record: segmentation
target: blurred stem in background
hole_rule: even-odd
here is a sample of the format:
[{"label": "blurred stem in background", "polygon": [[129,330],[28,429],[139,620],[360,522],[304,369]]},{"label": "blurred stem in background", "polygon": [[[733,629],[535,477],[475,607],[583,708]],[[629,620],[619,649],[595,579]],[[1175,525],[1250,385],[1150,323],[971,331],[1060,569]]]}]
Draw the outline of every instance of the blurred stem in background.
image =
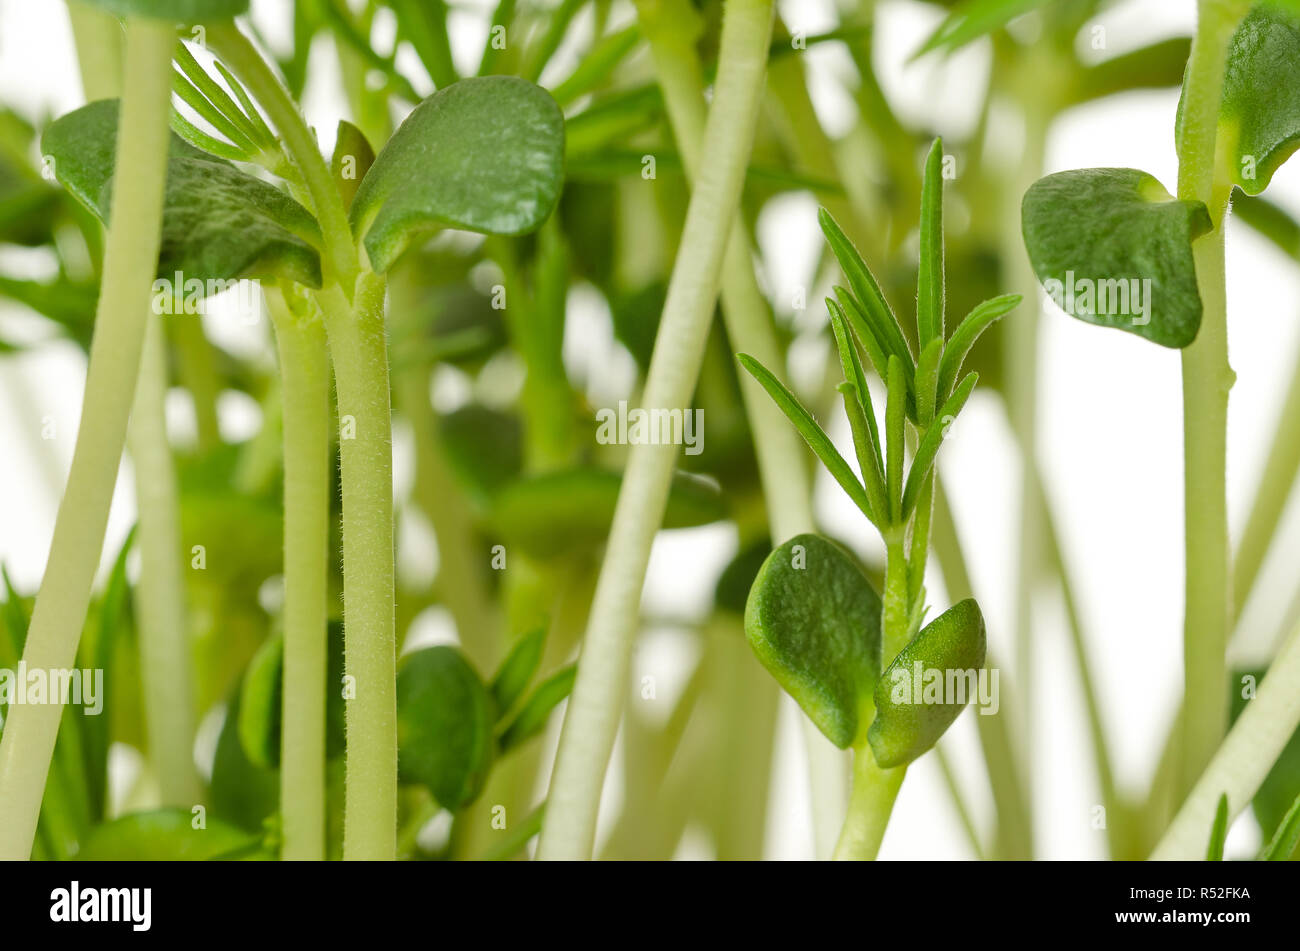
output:
[{"label": "blurred stem in background", "polygon": [[[73,665],[100,554],[138,372],[160,240],[169,133],[171,57],[176,35],[168,23],[128,20],[125,74],[115,166],[123,172],[113,178],[112,208],[130,210],[112,218],[108,234],[80,424],[66,490],[59,508],[45,573],[30,625],[23,659],[29,668],[66,669]],[[7,819],[0,827],[0,859],[26,859],[30,853],[46,777],[62,711],[61,704],[17,705],[11,712],[0,745],[0,799]]]},{"label": "blurred stem in background", "polygon": [[[695,47],[699,30],[698,17],[684,0],[638,0],[637,7],[640,26],[648,41],[671,124],[689,182],[698,179],[707,118],[703,72]],[[795,430],[788,426],[779,409],[750,375],[741,373],[740,386],[753,436],[773,545],[814,528],[809,477],[805,451]],[[752,246],[741,216],[734,216],[722,266],[720,291],[723,316],[732,350],[749,353],[766,366],[780,369],[784,363],[771,312],[755,277]],[[825,858],[846,808],[844,758],[804,716],[800,718],[810,764],[815,836],[819,856]],[[757,665],[751,657],[740,661]]]},{"label": "blurred stem in background", "polygon": [[141,572],[136,592],[142,683],[149,749],[164,805],[191,807],[200,801],[201,793],[193,758],[194,714],[191,690],[192,662],[182,563],[183,554],[177,481],[166,430],[165,406],[167,375],[162,318],[149,314],[128,434],[135,473],[135,493],[138,513]]},{"label": "blurred stem in background", "polygon": [[320,316],[304,299],[295,310],[278,287],[265,287],[264,292],[276,336],[282,382],[284,469],[284,643],[280,801],[293,807],[282,809],[282,857],[289,860],[319,860],[325,857],[325,786],[329,525],[329,496],[331,480],[329,363],[324,330]]},{"label": "blurred stem in background", "polygon": [[[583,859],[591,857],[602,786],[623,705],[632,644],[636,633],[641,591],[653,539],[661,522],[678,446],[641,444],[631,447],[579,663],[577,680],[567,708],[539,850],[540,858]],[[647,379],[642,405],[655,408],[689,406],[702,358],[718,290],[726,244],[736,213],[755,130],[773,21],[772,0],[731,0],[725,10],[717,80],[702,150],[714,159],[701,169],[692,197]]]}]

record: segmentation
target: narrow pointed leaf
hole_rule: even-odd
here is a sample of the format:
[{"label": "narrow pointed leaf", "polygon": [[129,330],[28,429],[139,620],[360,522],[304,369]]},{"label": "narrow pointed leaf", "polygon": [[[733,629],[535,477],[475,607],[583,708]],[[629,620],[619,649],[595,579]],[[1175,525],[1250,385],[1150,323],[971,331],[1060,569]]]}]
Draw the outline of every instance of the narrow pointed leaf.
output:
[{"label": "narrow pointed leaf", "polygon": [[1000,318],[1008,313],[1021,302],[1022,297],[1015,293],[994,298],[977,305],[958,326],[946,345],[939,369],[937,385],[937,399],[946,400],[951,393],[966,357],[984,331]]},{"label": "narrow pointed leaf", "polygon": [[1166,347],[1183,348],[1195,339],[1202,315],[1191,244],[1212,229],[1208,211],[1201,202],[1173,199],[1153,176],[1134,169],[1103,168],[1062,172],[1042,178],[1027,191],[1022,204],[1023,233],[1032,267],[1051,297],[1064,311],[1086,322],[1131,332]]},{"label": "narrow pointed leaf", "polygon": [[870,435],[867,430],[864,411],[856,395],[857,391],[853,384],[846,381],[838,384],[837,389],[841,394],[862,473],[870,509],[864,513],[872,524],[882,529],[888,525],[888,506],[879,475],[874,470],[874,457],[869,445]]},{"label": "narrow pointed leaf", "polygon": [[832,326],[846,379],[844,386],[850,388],[844,393],[846,409],[852,428],[862,477],[875,517],[871,520],[880,527],[888,513],[888,504],[885,492],[882,453],[877,422],[868,387],[853,340],[841,310],[833,301],[827,300]]},{"label": "narrow pointed leaf", "polygon": [[943,160],[942,139],[936,139],[929,152],[924,167],[921,196],[920,243],[917,307],[918,344],[923,352],[932,340],[944,338],[944,290],[943,189]]},{"label": "narrow pointed leaf", "polygon": [[944,351],[944,342],[941,337],[932,339],[924,348],[918,361],[915,384],[916,423],[923,428],[928,426],[933,418],[938,395],[938,376]]},{"label": "narrow pointed leaf", "polygon": [[498,747],[502,753],[517,747],[538,734],[543,730],[553,710],[571,694],[576,677],[576,665],[571,664],[544,681],[527,699],[519,713],[498,739]]},{"label": "narrow pointed leaf", "polygon": [[936,30],[931,34],[912,58],[917,58],[931,51],[940,50],[950,53],[975,40],[1004,26],[1013,19],[1045,4],[1049,0],[961,0],[952,9]]},{"label": "narrow pointed leaf", "polygon": [[1219,798],[1209,838],[1206,857],[1206,861],[1222,861],[1227,832],[1229,807],[1226,793]]},{"label": "narrow pointed leaf", "polygon": [[914,360],[898,321],[875,279],[858,252],[828,211],[822,209],[819,213],[819,221],[828,242],[848,281],[853,293],[867,314],[872,326],[879,335],[886,354],[899,357],[909,378],[914,367]]},{"label": "narrow pointed leaf", "polygon": [[745,633],[758,659],[831,742],[842,749],[859,744],[868,725],[866,718],[881,664],[881,601],[854,559],[835,543],[816,534],[799,534],[770,553],[752,584],[745,612]]},{"label": "narrow pointed leaf", "polygon": [[[933,747],[973,697],[977,697],[978,671],[984,667],[986,651],[985,624],[976,601],[966,598],[925,626],[903,649],[878,679],[874,691],[876,717],[866,736],[879,766],[891,769],[911,762]],[[942,689],[937,697],[926,691],[927,678],[932,682],[937,671],[945,688],[950,681],[956,689],[951,695]]]},{"label": "narrow pointed leaf", "polygon": [[[320,287],[319,227],[309,212],[287,195],[218,158],[200,151],[174,135],[171,140],[158,276],[171,281],[179,271],[185,280],[231,280],[244,277],[285,277],[312,287]],[[84,205],[104,222],[109,215],[118,113],[117,100],[101,100],[63,116],[48,127],[42,139],[42,152],[53,159],[56,178]]]},{"label": "narrow pointed leaf", "polygon": [[776,377],[754,359],[746,354],[739,354],[737,358],[741,364],[764,388],[795,427],[829,472],[863,513],[870,517],[871,506],[864,488],[854,475],[848,464],[835,448],[831,440],[797,399]]},{"label": "narrow pointed leaf", "polygon": [[1290,859],[1300,846],[1300,796],[1298,796],[1277,828],[1272,838],[1261,852],[1260,859],[1268,861],[1285,861]]},{"label": "narrow pointed leaf", "polygon": [[906,389],[901,364],[897,357],[890,357],[887,378],[886,429],[886,483],[890,506],[890,518],[896,522],[901,518],[901,497],[904,485],[902,480],[906,413]]},{"label": "narrow pointed leaf", "polygon": [[864,347],[873,366],[883,380],[887,372],[888,356],[884,339],[871,324],[866,314],[850,292],[838,285],[833,288],[837,303],[846,319],[853,328],[855,335]]},{"label": "narrow pointed leaf", "polygon": [[952,395],[941,408],[934,421],[926,428],[925,433],[918,446],[908,477],[902,500],[901,517],[905,520],[914,508],[924,485],[924,481],[931,469],[950,423],[960,412],[977,382],[978,375],[972,372],[965,377]]},{"label": "narrow pointed leaf", "polygon": [[494,234],[517,235],[535,230],[550,214],[559,198],[564,162],[564,117],[549,93],[522,79],[505,77],[466,78],[436,92],[415,108],[382,150],[359,188],[350,212],[354,231],[362,237],[373,269],[386,272],[416,234],[440,226]]},{"label": "narrow pointed leaf", "polygon": [[1281,251],[1295,260],[1300,261],[1300,222],[1282,207],[1265,198],[1247,196],[1237,191],[1232,202],[1232,213],[1234,220],[1240,220],[1266,238]]},{"label": "narrow pointed leaf", "polygon": [[546,629],[543,625],[525,635],[514,646],[493,679],[490,688],[499,717],[509,712],[523,695],[541,663],[546,636]]}]

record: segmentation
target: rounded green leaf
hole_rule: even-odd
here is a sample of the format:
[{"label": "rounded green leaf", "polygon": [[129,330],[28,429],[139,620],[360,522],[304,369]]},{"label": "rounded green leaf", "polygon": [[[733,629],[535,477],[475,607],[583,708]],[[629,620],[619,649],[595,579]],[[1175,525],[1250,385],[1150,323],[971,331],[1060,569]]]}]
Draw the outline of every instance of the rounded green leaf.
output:
[{"label": "rounded green leaf", "polygon": [[397,677],[399,772],[403,781],[424,784],[442,807],[454,811],[472,802],[481,792],[492,764],[495,710],[486,686],[456,648],[437,646],[418,651],[405,658]]},{"label": "rounded green leaf", "polygon": [[180,23],[194,23],[207,21],[231,19],[248,11],[249,0],[82,0],[94,6],[119,17],[134,17],[165,20]]},{"label": "rounded green leaf", "polygon": [[361,184],[350,210],[354,231],[361,236],[373,270],[384,273],[418,232],[439,226],[496,234],[515,235],[534,231],[550,214],[559,198],[564,164],[564,119],[558,105],[545,90],[520,78],[492,76],[465,79],[439,90],[416,107],[385,146]]},{"label": "rounded green leaf", "polygon": [[268,769],[277,768],[280,760],[284,645],[282,636],[276,636],[264,643],[250,663],[242,685],[237,724],[239,739],[245,755],[253,765]]},{"label": "rounded green leaf", "polygon": [[[244,173],[224,160],[200,151],[173,134],[171,138],[158,276],[173,283],[173,293],[190,295],[191,286],[174,286],[179,273],[182,282],[197,281],[203,284],[200,295],[208,291],[207,282],[250,277],[284,277],[312,287],[320,287],[319,225],[304,207],[271,185]],[[101,221],[108,221],[118,119],[118,101],[101,99],[53,121],[42,137],[42,149],[59,181]]]},{"label": "rounded green leaf", "polygon": [[1191,244],[1213,227],[1203,203],[1175,199],[1150,175],[1135,169],[1103,168],[1062,172],[1042,178],[1027,191],[1022,204],[1023,234],[1032,266],[1047,292],[1068,314],[1089,323],[1126,330],[1166,347],[1181,348],[1195,340],[1202,314]]},{"label": "rounded green leaf", "polygon": [[979,607],[973,599],[962,600],[924,627],[900,653],[876,682],[874,692],[876,715],[867,737],[878,765],[888,769],[911,762],[934,746],[972,697],[978,696],[978,678],[985,661],[986,645],[985,626]]},{"label": "rounded green leaf", "polygon": [[[536,558],[547,558],[574,551],[587,550],[600,544],[608,534],[621,485],[621,473],[594,468],[576,468],[551,472],[513,482],[500,491],[492,504],[491,523],[511,543],[516,543]],[[662,527],[668,529],[698,526],[719,520],[727,514],[720,492],[716,487],[696,477],[679,473],[673,477]]]},{"label": "rounded green leaf", "polygon": [[176,808],[129,814],[93,828],[75,857],[82,861],[199,861],[228,858],[274,858],[262,846],[261,838],[210,816],[203,818],[203,828],[194,828],[195,818],[189,809]]},{"label": "rounded green leaf", "polygon": [[867,725],[866,716],[880,668],[881,634],[881,601],[854,559],[835,543],[816,534],[801,534],[789,540],[770,553],[753,582],[745,612],[745,631],[750,644],[761,663],[830,740],[840,749],[859,744]]},{"label": "rounded green leaf", "polygon": [[1275,171],[1300,145],[1300,14],[1259,3],[1245,18],[1234,35],[1227,60],[1220,118],[1220,133],[1228,147],[1233,181],[1250,195],[1257,195],[1267,187]]}]

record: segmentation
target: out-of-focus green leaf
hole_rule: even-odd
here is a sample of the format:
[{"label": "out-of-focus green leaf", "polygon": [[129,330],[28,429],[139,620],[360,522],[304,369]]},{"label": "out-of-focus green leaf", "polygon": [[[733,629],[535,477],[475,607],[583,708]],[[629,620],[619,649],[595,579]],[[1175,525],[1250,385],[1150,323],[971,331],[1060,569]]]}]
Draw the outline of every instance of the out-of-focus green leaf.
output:
[{"label": "out-of-focus green leaf", "polygon": [[1050,0],[963,0],[955,4],[941,24],[927,39],[912,58],[917,58],[931,51],[942,50],[949,53],[1004,26],[1013,19],[1046,4]]},{"label": "out-of-focus green leaf", "polygon": [[482,790],[491,767],[493,756],[492,732],[496,717],[491,696],[476,672],[455,647],[437,646],[418,651],[404,658],[397,676],[399,771],[403,781],[423,784],[441,806],[454,812],[474,801]]},{"label": "out-of-focus green leaf", "polygon": [[[611,524],[621,482],[620,473],[594,468],[577,468],[546,473],[513,482],[500,491],[492,504],[491,523],[509,543],[516,543],[536,558],[551,558],[564,553],[586,551],[604,541]],[[725,518],[726,509],[719,490],[700,479],[678,473],[673,480],[663,523],[666,529],[693,527]]]},{"label": "out-of-focus green leaf", "polygon": [[438,429],[442,446],[449,464],[466,485],[481,499],[487,499],[502,487],[518,477],[523,468],[523,429],[518,417],[476,404],[469,404],[442,417]]},{"label": "out-of-focus green leaf", "polygon": [[1228,800],[1225,793],[1219,799],[1207,846],[1206,861],[1222,861],[1228,825]]},{"label": "out-of-focus green leaf", "polygon": [[270,860],[275,857],[262,847],[261,837],[208,816],[203,820],[201,829],[194,826],[200,821],[187,809],[163,809],[155,811],[132,813],[99,826],[91,832],[77,856],[80,861],[200,861],[230,858]]},{"label": "out-of-focus green leaf", "polygon": [[519,746],[541,732],[555,707],[570,695],[576,678],[576,665],[571,665],[556,673],[539,685],[524,703],[519,713],[499,737],[498,746],[503,753]]},{"label": "out-of-focus green leaf", "polygon": [[509,712],[523,695],[536,673],[541,662],[546,638],[546,629],[543,625],[518,639],[493,679],[490,688],[498,717],[502,716]]},{"label": "out-of-focus green leaf", "polygon": [[229,19],[247,12],[250,0],[82,0],[87,3],[119,17],[135,17],[166,20],[178,23],[190,23]]}]

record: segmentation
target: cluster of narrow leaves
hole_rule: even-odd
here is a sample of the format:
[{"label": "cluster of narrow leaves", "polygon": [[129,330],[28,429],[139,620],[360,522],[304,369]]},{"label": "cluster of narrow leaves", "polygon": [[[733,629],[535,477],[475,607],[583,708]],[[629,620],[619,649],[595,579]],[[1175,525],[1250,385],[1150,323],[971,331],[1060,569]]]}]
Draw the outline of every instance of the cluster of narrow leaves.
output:
[{"label": "cluster of narrow leaves", "polygon": [[[849,283],[826,301],[845,379],[839,386],[859,462],[860,480],[812,415],[771,371],[743,353],[738,359],[775,400],[834,478],[890,546],[900,551],[908,530],[928,532],[928,516],[920,529],[913,526],[919,504],[930,505],[927,490],[941,442],[976,385],[976,373],[961,374],[961,365],[980,334],[1020,302],[1016,294],[995,298],[975,307],[950,336],[944,335],[943,145],[936,140],[927,156],[923,176],[915,355],[899,321],[868,267],[830,214],[821,212],[822,229]],[[902,766],[931,748],[965,705],[902,702],[891,689],[897,670],[907,677],[915,662],[929,669],[977,669],[985,663],[984,619],[974,601],[962,601],[922,628],[925,609],[923,578],[925,534],[908,567],[907,637],[896,657],[883,657],[883,602],[852,557],[837,544],[812,534],[788,540],[771,553],[754,582],[746,609],[746,632],[758,658],[833,743],[843,748],[869,743],[880,766]],[[887,385],[883,443],[858,345]],[[906,430],[909,419],[917,434],[917,446],[904,480]]]},{"label": "cluster of narrow leaves", "polygon": [[[1153,176],[1139,170],[1104,168],[1061,172],[1043,178],[1030,188],[1023,200],[1023,237],[1035,272],[1057,304],[1079,320],[1128,331],[1165,347],[1185,348],[1195,340],[1203,314],[1191,244],[1214,228],[1210,213],[1201,201],[1174,199]],[[1300,144],[1300,12],[1264,2],[1252,8],[1233,35],[1227,60],[1218,132],[1222,178],[1252,197],[1263,192],[1276,170]],[[1181,139],[1183,106],[1180,102],[1175,134]],[[1131,294],[1146,296],[1140,307]]]}]

